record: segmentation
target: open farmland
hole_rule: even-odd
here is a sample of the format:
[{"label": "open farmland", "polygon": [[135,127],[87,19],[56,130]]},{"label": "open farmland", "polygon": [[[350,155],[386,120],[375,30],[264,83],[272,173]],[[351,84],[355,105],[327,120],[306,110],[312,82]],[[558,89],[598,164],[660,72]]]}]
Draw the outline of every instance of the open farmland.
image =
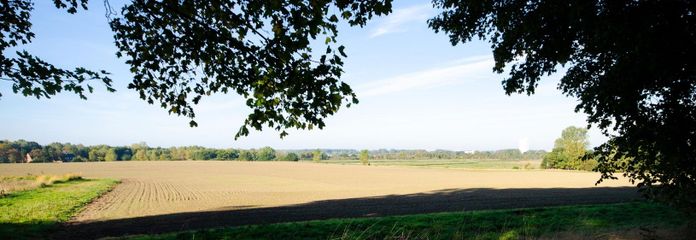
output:
[{"label": "open farmland", "polygon": [[632,199],[637,196],[626,180],[607,182],[595,188],[594,183],[598,177],[597,173],[564,171],[518,170],[475,170],[361,166],[291,162],[274,162],[169,161],[165,162],[137,162],[22,164],[0,165],[0,176],[19,176],[29,174],[55,174],[76,173],[89,178],[114,178],[123,181],[115,189],[91,205],[74,220],[76,226],[82,226],[93,233],[109,234],[109,228],[119,233],[160,232],[182,229],[182,224],[188,228],[317,219],[337,217],[351,217],[499,208],[531,207],[572,204],[618,202]]},{"label": "open farmland", "polygon": [[[541,163],[541,159],[535,160],[509,160],[487,159],[370,159],[369,162],[371,166],[403,166],[429,168],[445,168],[468,169],[538,169]],[[331,160],[322,160],[321,163],[354,165],[361,165],[362,163],[358,160]]]}]

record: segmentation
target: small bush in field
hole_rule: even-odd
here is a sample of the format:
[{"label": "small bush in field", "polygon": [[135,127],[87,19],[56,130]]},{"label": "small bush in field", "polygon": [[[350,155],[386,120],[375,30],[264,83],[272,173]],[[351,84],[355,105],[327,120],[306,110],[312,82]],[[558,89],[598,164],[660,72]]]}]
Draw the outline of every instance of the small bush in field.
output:
[{"label": "small bush in field", "polygon": [[68,174],[63,175],[63,179],[66,181],[80,180],[83,179],[80,175],[70,173]]},{"label": "small bush in field", "polygon": [[35,180],[36,184],[40,187],[44,187],[53,184],[53,183],[51,180],[51,176],[47,175],[40,175],[35,178]]},{"label": "small bush in field", "polygon": [[40,187],[44,187],[52,185],[52,184],[78,180],[82,179],[82,177],[76,174],[65,174],[61,176],[55,175],[40,175],[35,178],[35,180],[36,184]]}]

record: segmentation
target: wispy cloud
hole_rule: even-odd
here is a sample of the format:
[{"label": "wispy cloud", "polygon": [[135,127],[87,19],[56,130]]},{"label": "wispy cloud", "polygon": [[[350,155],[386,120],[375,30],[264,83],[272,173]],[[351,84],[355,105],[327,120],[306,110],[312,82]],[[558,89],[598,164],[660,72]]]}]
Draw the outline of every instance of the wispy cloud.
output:
[{"label": "wispy cloud", "polygon": [[425,21],[431,15],[433,11],[432,6],[426,4],[424,5],[417,5],[405,8],[395,9],[394,12],[389,15],[380,22],[378,24],[373,30],[371,34],[370,33],[370,38],[381,36],[386,34],[399,32],[403,32],[407,30],[407,24],[415,22],[420,22],[425,23]]},{"label": "wispy cloud", "polygon": [[457,61],[453,64],[442,67],[428,69],[421,71],[404,74],[393,77],[364,84],[357,87],[357,92],[360,97],[377,96],[416,89],[430,88],[435,87],[452,84],[464,80],[478,79],[484,76],[490,76],[492,67],[494,62],[491,56],[487,57],[476,57],[472,58],[467,61]]}]

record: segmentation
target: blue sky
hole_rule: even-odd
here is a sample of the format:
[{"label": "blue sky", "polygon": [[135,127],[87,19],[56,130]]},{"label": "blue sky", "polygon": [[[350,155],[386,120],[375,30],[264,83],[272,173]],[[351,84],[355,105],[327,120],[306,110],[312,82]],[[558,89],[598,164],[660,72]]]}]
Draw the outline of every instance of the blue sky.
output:
[{"label": "blue sky", "polygon": [[[282,149],[303,148],[368,148],[480,150],[515,148],[524,142],[532,149],[550,149],[563,128],[571,125],[586,126],[585,115],[573,111],[577,100],[564,96],[556,87],[560,74],[549,76],[542,81],[535,95],[505,95],[500,82],[505,76],[492,73],[493,62],[489,43],[478,41],[452,47],[444,33],[436,34],[427,27],[426,20],[436,14],[429,1],[396,1],[393,14],[374,19],[364,28],[340,27],[338,41],[346,46],[347,57],[343,80],[351,85],[360,99],[360,104],[342,110],[327,119],[327,126],[324,130],[293,131],[284,139],[280,139],[275,131],[252,132],[250,136],[234,141],[234,135],[249,111],[238,95],[218,95],[204,99],[196,109],[199,128],[189,128],[187,118],[170,115],[163,109],[140,100],[135,92],[126,88],[131,79],[125,60],[116,58],[114,44],[101,1],[90,1],[90,9],[73,15],[55,9],[49,1],[36,1],[32,19],[36,39],[24,48],[47,61],[68,68],[82,66],[92,69],[104,69],[111,72],[117,93],[108,93],[101,87],[85,101],[72,94],[61,94],[50,99],[27,98],[12,93],[10,83],[0,82],[0,91],[3,95],[0,101],[0,139],[28,139],[44,144],[52,142],[123,145],[144,141],[153,146],[199,145],[213,147],[255,148],[266,146]],[[590,132],[590,144],[597,145],[606,140],[594,127]]]}]

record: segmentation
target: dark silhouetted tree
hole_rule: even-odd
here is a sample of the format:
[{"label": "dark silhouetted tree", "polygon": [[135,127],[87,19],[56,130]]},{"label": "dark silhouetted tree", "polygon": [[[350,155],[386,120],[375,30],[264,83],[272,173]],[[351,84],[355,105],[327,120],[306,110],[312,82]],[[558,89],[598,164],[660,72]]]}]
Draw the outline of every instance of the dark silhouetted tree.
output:
[{"label": "dark silhouetted tree", "polygon": [[435,6],[443,11],[428,23],[437,32],[446,32],[454,45],[477,38],[489,40],[492,46],[495,63],[493,70],[499,73],[509,72],[509,76],[502,81],[506,94],[519,93],[533,94],[541,77],[555,72],[564,67],[565,75],[561,78],[559,87],[566,95],[580,99],[576,109],[587,114],[589,124],[600,128],[611,139],[594,150],[599,163],[598,169],[602,174],[601,180],[612,178],[615,172],[622,172],[650,196],[659,196],[689,205],[696,205],[696,107],[696,33],[696,1],[606,0],[530,1],[524,0],[488,1],[434,0]]}]

